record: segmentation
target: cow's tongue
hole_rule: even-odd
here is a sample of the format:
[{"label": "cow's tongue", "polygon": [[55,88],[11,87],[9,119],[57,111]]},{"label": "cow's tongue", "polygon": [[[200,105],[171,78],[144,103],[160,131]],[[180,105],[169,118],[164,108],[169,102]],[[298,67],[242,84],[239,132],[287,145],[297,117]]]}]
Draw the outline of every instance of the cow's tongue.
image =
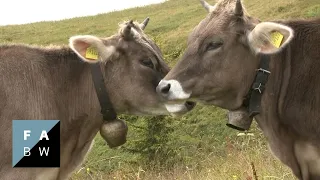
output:
[{"label": "cow's tongue", "polygon": [[246,109],[243,107],[240,108],[236,110],[230,111],[227,114],[227,126],[240,131],[244,131],[249,129],[252,123],[253,118],[250,118],[248,113]]}]

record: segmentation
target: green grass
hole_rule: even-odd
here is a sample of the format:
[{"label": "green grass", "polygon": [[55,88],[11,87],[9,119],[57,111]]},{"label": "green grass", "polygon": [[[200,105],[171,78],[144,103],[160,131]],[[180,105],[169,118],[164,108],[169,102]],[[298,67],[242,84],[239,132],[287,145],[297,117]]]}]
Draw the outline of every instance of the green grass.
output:
[{"label": "green grass", "polygon": [[[95,145],[82,166],[73,176],[73,180],[92,179],[204,179],[232,180],[239,179],[254,180],[251,163],[253,163],[259,179],[294,179],[291,171],[272,156],[268,150],[265,139],[260,130],[254,125],[250,131],[255,136],[237,136],[238,132],[226,127],[225,111],[214,107],[199,106],[194,110],[180,118],[166,117],[151,117],[121,116],[128,120],[129,128],[127,142],[124,146],[114,149],[109,149],[98,134],[95,140]],[[82,34],[89,34],[103,37],[107,37],[117,32],[119,22],[130,19],[142,21],[146,16],[151,19],[146,31],[159,45],[167,62],[173,66],[185,49],[187,37],[192,30],[207,14],[200,4],[198,0],[171,0],[164,3],[93,16],[69,19],[61,21],[33,23],[25,25],[0,26],[0,43],[25,43],[42,45],[57,44],[67,44],[70,36]],[[288,0],[284,1],[274,0],[243,0],[249,14],[263,20],[320,17],[320,12],[319,0]],[[213,0],[208,1],[212,4]]]}]

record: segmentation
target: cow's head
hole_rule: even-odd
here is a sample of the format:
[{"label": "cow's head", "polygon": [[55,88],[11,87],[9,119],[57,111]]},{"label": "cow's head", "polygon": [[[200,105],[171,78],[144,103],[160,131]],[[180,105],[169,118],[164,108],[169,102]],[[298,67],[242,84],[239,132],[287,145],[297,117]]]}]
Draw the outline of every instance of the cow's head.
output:
[{"label": "cow's head", "polygon": [[[157,88],[158,93],[169,101],[178,103],[190,99],[196,100],[205,104],[210,104],[230,110],[236,110],[242,106],[244,98],[248,92],[255,76],[255,71],[259,64],[258,53],[273,54],[278,52],[289,43],[293,36],[293,32],[290,27],[276,23],[267,22],[263,22],[248,16],[240,0],[220,0],[214,7],[204,1],[200,1],[209,13],[194,29],[188,39],[188,46],[182,58],[177,64],[166,76],[159,84]],[[274,40],[272,36],[274,32],[280,32],[283,36],[282,44],[278,47],[272,44]]]},{"label": "cow's head", "polygon": [[[159,82],[168,72],[169,68],[164,61],[160,50],[156,44],[151,40],[147,36],[143,31],[148,24],[149,18],[140,24],[136,22],[131,21],[121,24],[118,33],[108,38],[101,38],[89,35],[77,36],[71,37],[69,45],[74,52],[86,63],[100,63],[102,66],[108,94],[117,113],[121,113],[141,115],[154,115],[169,114],[164,105],[164,100],[157,95],[156,91],[156,87]],[[181,111],[185,112],[192,108],[192,103],[175,106]],[[91,53],[87,51],[89,47],[92,48]]]}]

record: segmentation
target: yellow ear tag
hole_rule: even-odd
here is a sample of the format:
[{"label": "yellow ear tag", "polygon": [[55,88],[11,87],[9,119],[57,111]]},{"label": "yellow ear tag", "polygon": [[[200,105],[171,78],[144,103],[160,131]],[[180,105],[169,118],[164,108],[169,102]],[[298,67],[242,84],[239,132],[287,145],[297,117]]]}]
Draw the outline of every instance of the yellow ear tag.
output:
[{"label": "yellow ear tag", "polygon": [[275,47],[279,48],[282,42],[284,36],[279,32],[278,31],[274,31],[276,32],[271,33],[271,42]]},{"label": "yellow ear tag", "polygon": [[88,47],[86,50],[85,57],[89,59],[94,60],[98,59],[98,53],[96,49],[97,48],[92,47]]}]

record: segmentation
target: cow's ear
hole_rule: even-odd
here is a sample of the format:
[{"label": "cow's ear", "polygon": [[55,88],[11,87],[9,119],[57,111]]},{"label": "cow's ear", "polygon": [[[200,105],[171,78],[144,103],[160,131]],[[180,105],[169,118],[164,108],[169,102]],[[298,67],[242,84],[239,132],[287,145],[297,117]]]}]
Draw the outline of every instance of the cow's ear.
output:
[{"label": "cow's ear", "polygon": [[248,41],[249,45],[256,53],[269,54],[273,54],[278,52],[282,49],[289,43],[290,43],[294,35],[294,33],[293,29],[287,26],[281,24],[270,22],[263,22],[258,24],[257,24],[253,30],[248,34]]},{"label": "cow's ear", "polygon": [[104,45],[103,41],[100,39],[94,36],[88,35],[77,35],[79,36],[74,36],[69,39],[69,45],[72,50],[83,60],[86,62],[91,63],[96,63],[102,60],[106,60],[107,59],[111,56],[114,51],[114,47],[112,46],[108,46]]}]

